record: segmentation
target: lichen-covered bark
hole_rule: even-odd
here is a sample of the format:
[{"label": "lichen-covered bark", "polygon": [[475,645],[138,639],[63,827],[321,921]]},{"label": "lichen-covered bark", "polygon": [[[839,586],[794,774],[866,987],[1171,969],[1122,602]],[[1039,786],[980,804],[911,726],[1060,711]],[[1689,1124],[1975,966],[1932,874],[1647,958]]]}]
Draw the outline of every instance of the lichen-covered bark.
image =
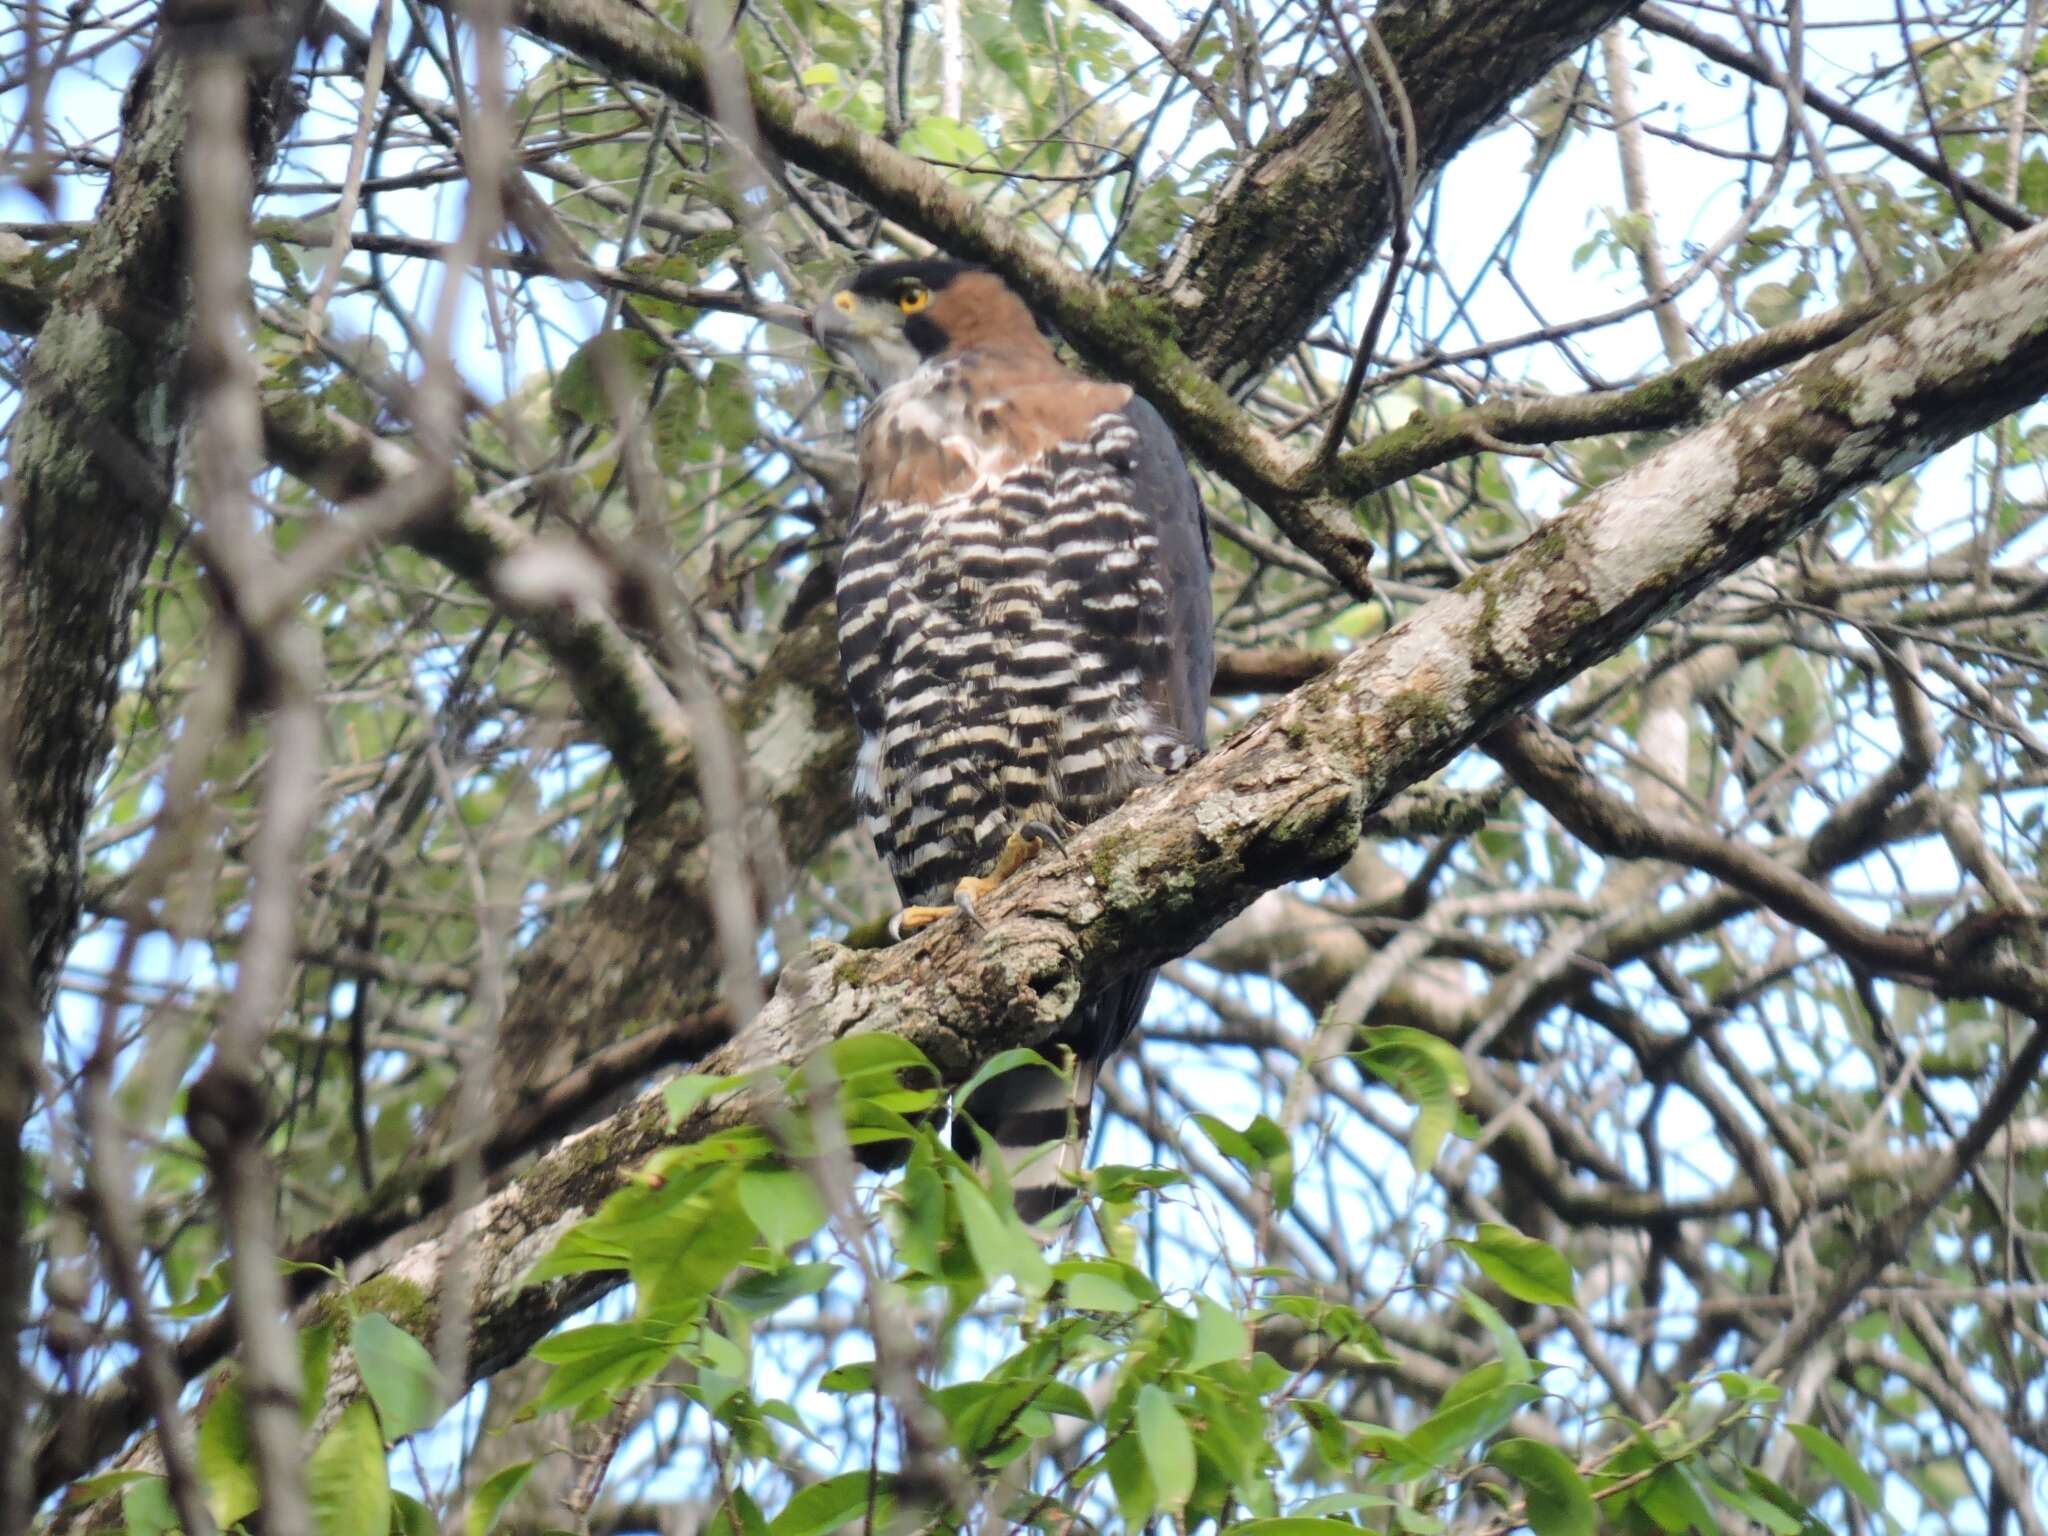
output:
[{"label": "lichen-covered bark", "polygon": [[[1844,493],[1898,471],[2048,393],[2048,228],[2006,242],[1804,366],[1782,384],[1648,458],[1513,551],[1286,698],[1187,773],[1142,796],[988,899],[985,932],[946,922],[912,943],[864,954],[824,945],[787,970],[777,994],[751,1028],[702,1062],[703,1071],[724,1074],[797,1059],[821,1043],[857,1030],[884,1029],[909,1037],[950,1074],[963,1074],[1003,1047],[1045,1039],[1078,997],[1113,976],[1182,953],[1265,890],[1337,865],[1354,845],[1362,817],[1523,706],[1637,635],[1647,624],[1801,530]],[[513,1358],[609,1283],[600,1275],[521,1292],[518,1278],[563,1229],[600,1204],[639,1160],[666,1143],[711,1137],[754,1112],[745,1093],[706,1103],[678,1130],[653,1094],[559,1146],[481,1207],[464,1251],[478,1281],[470,1371],[479,1376]],[[1961,952],[1944,981],[2040,1014],[2048,1005],[2042,976],[1992,951]],[[403,1254],[387,1272],[431,1311],[446,1248],[432,1239]],[[355,1389],[347,1369],[336,1371],[330,1407]]]},{"label": "lichen-covered bark", "polygon": [[[1319,81],[1303,110],[1271,134],[1235,172],[1230,186],[1188,235],[1169,292],[1193,361],[1229,384],[1260,370],[1304,337],[1307,323],[1362,271],[1387,236],[1395,204],[1367,105],[1351,78],[1335,75]],[[1473,136],[1564,57],[1632,7],[1624,0],[1392,0],[1372,12],[1416,122],[1416,163],[1425,186]],[[1354,27],[1360,63],[1378,77],[1391,114],[1394,95],[1360,29]]]},{"label": "lichen-covered bark", "polygon": [[[30,356],[11,432],[5,545],[0,548],[0,740],[12,792],[18,879],[37,996],[45,1003],[79,918],[79,840],[93,785],[106,756],[108,716],[126,655],[134,596],[158,533],[183,406],[179,378],[187,309],[185,205],[179,160],[185,142],[187,65],[167,38],[159,37],[125,100],[120,153],[98,214],[57,285]],[[260,168],[274,151],[286,105],[285,86],[304,8],[295,1],[273,7],[272,23],[285,46],[252,64],[251,153]]]}]

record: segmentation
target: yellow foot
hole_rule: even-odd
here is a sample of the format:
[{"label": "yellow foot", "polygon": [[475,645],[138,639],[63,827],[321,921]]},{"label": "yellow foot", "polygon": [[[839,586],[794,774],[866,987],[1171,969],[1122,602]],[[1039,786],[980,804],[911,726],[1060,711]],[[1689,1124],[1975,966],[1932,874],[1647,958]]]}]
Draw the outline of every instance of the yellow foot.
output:
[{"label": "yellow foot", "polygon": [[957,908],[979,925],[976,903],[994,891],[1040,854],[1048,843],[1057,848],[1064,847],[1057,833],[1044,822],[1028,821],[1009,836],[989,877],[965,877],[956,883],[954,901]]},{"label": "yellow foot", "polygon": [[982,927],[975,905],[1042,853],[1048,842],[1058,849],[1064,847],[1057,833],[1043,822],[1032,820],[1010,834],[989,877],[964,877],[956,882],[952,906],[907,906],[890,921],[889,929],[893,938],[900,938],[957,912]]}]

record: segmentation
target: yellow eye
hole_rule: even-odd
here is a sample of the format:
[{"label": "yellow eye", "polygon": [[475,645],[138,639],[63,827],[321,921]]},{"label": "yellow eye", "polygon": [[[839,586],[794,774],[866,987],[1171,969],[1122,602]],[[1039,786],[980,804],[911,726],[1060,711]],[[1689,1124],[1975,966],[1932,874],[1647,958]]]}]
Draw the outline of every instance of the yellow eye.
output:
[{"label": "yellow eye", "polygon": [[930,300],[930,291],[921,285],[903,289],[898,298],[899,307],[904,314],[914,314],[927,306]]}]

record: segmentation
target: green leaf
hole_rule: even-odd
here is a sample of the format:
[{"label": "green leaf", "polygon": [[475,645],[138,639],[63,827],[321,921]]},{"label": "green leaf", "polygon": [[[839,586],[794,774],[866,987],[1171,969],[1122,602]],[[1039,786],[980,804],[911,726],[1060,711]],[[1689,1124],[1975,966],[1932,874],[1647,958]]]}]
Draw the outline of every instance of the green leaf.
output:
[{"label": "green leaf", "polygon": [[751,1317],[767,1316],[801,1297],[815,1294],[829,1284],[838,1271],[839,1267],[826,1261],[804,1264],[791,1264],[773,1271],[749,1275],[734,1284],[725,1294],[725,1299]]},{"label": "green leaf", "polygon": [[978,1268],[986,1278],[1008,1273],[1022,1290],[1035,1294],[1042,1293],[1052,1284],[1052,1274],[1037,1245],[1011,1212],[999,1216],[981,1188],[962,1171],[949,1170],[947,1177],[967,1240]]},{"label": "green leaf", "polygon": [[533,1472],[536,1462],[529,1460],[505,1467],[490,1477],[477,1491],[471,1500],[466,1515],[465,1536],[486,1536],[496,1523],[505,1506],[514,1498]]},{"label": "green leaf", "polygon": [[1524,1381],[1532,1379],[1535,1374],[1525,1350],[1513,1328],[1509,1326],[1496,1308],[1468,1288],[1460,1287],[1459,1302],[1469,1314],[1486,1328],[1494,1340],[1509,1380]]},{"label": "green leaf", "polygon": [[935,160],[963,166],[992,164],[988,144],[975,129],[949,117],[934,115],[919,118],[900,143],[905,152]]},{"label": "green leaf", "polygon": [[690,1074],[672,1080],[663,1087],[663,1098],[673,1123],[680,1125],[700,1104],[711,1098],[740,1086],[747,1080],[743,1075],[714,1075]]},{"label": "green leaf", "polygon": [[1051,40],[1045,10],[1045,0],[1011,0],[1010,17],[1017,34],[1025,43],[1038,48],[1049,48]]},{"label": "green leaf", "polygon": [[1048,89],[1034,78],[1028,55],[1018,42],[1007,17],[970,9],[963,19],[963,30],[997,68],[1003,72],[1022,95],[1035,105],[1045,99]]},{"label": "green leaf", "polygon": [[1309,1428],[1311,1441],[1317,1454],[1328,1467],[1334,1470],[1347,1466],[1352,1459],[1346,1425],[1337,1411],[1318,1399],[1303,1396],[1295,1399],[1292,1405],[1296,1413]]},{"label": "green leaf", "polygon": [[1743,300],[1743,309],[1759,325],[1767,328],[1783,324],[1797,317],[1803,306],[1802,296],[1792,287],[1780,282],[1764,282],[1752,287]]},{"label": "green leaf", "polygon": [[[1297,1516],[1283,1516],[1247,1521],[1228,1527],[1222,1536],[1357,1536],[1360,1527],[1350,1522],[1332,1519]],[[1346,1501],[1342,1507],[1354,1507],[1351,1500],[1355,1498],[1366,1501],[1361,1507],[1383,1507],[1388,1501],[1371,1495],[1343,1496]]]},{"label": "green leaf", "polygon": [[883,1031],[869,1031],[845,1036],[833,1043],[829,1050],[829,1059],[833,1070],[842,1082],[851,1083],[864,1076],[912,1070],[938,1076],[929,1058],[912,1042],[902,1036]]},{"label": "green leaf", "polygon": [[590,424],[609,424],[614,418],[612,394],[615,390],[629,402],[645,397],[653,366],[666,352],[659,342],[641,330],[621,328],[597,333],[577,349],[556,377],[552,402],[557,413]]},{"label": "green leaf", "polygon": [[1085,1272],[1073,1276],[1062,1283],[1067,1304],[1076,1310],[1115,1313],[1135,1312],[1144,1304],[1117,1279],[1097,1272]]},{"label": "green leaf", "polygon": [[748,446],[759,433],[753,388],[745,374],[730,362],[722,360],[713,364],[706,389],[706,400],[713,434],[728,451],[736,452]]},{"label": "green leaf", "polygon": [[1783,1396],[1782,1388],[1775,1383],[1741,1373],[1729,1371],[1720,1373],[1714,1378],[1731,1402],[1774,1402]]},{"label": "green leaf", "polygon": [[1187,1370],[1200,1370],[1207,1366],[1242,1359],[1250,1346],[1250,1333],[1239,1316],[1205,1296],[1197,1296],[1194,1306],[1194,1340],[1184,1365]]},{"label": "green leaf", "polygon": [[740,1202],[737,1177],[723,1169],[716,1180],[686,1201],[634,1248],[627,1267],[650,1317],[676,1319],[693,1314],[755,1244],[756,1233]]},{"label": "green leaf", "polygon": [[214,1310],[227,1294],[226,1261],[221,1262],[200,1278],[191,1297],[181,1304],[161,1309],[160,1316],[183,1320],[202,1316]]},{"label": "green leaf", "polygon": [[1456,1118],[1455,1100],[1468,1092],[1469,1080],[1463,1058],[1455,1046],[1427,1032],[1405,1026],[1391,1025],[1364,1029],[1358,1032],[1367,1042],[1361,1050],[1350,1053],[1363,1067],[1387,1083],[1419,1110],[1409,1136],[1411,1164],[1421,1173],[1432,1167]]},{"label": "green leaf", "polygon": [[122,1496],[122,1514],[128,1536],[165,1536],[178,1530],[178,1518],[171,1500],[168,1481],[161,1477],[147,1477],[126,1488]]},{"label": "green leaf", "polygon": [[914,1143],[902,1176],[884,1206],[899,1259],[908,1272],[926,1276],[938,1276],[943,1266],[947,1228],[948,1204],[945,1185],[936,1167],[937,1155],[931,1140]]},{"label": "green leaf", "polygon": [[1702,1536],[1714,1536],[1717,1528],[1712,1512],[1690,1479],[1679,1466],[1664,1466],[1635,1491],[1635,1502],[1668,1536],[1681,1536],[1690,1531]]},{"label": "green leaf", "polygon": [[892,1504],[891,1491],[885,1478],[878,1482],[868,1470],[861,1470],[830,1477],[798,1492],[768,1525],[769,1536],[822,1536],[857,1520],[866,1521],[872,1489],[876,1528],[883,1527]]},{"label": "green leaf", "polygon": [[750,1169],[739,1175],[737,1190],[740,1205],[758,1229],[762,1238],[780,1253],[810,1237],[825,1224],[827,1212],[813,1181],[806,1174],[790,1169]]},{"label": "green leaf", "polygon": [[1112,1437],[1104,1449],[1103,1460],[1126,1529],[1136,1530],[1143,1525],[1153,1512],[1157,1501],[1146,1458],[1137,1435],[1122,1434]]},{"label": "green leaf", "polygon": [[1738,1510],[1752,1522],[1779,1536],[1798,1536],[1803,1527],[1800,1521],[1767,1499],[1747,1489],[1738,1489],[1722,1483],[1710,1476],[1702,1475],[1701,1481],[1711,1497]]},{"label": "green leaf", "polygon": [[394,1490],[392,1494],[393,1523],[391,1536],[438,1536],[439,1528],[433,1512],[417,1498]]},{"label": "green leaf", "polygon": [[369,1311],[355,1321],[350,1340],[364,1385],[376,1407],[384,1438],[395,1442],[436,1422],[443,1409],[436,1366],[424,1346],[381,1314]]},{"label": "green leaf", "polygon": [[331,1372],[335,1331],[332,1324],[322,1323],[301,1330],[298,1337],[302,1386],[301,1413],[302,1427],[310,1429],[324,1404],[325,1391]]},{"label": "green leaf", "polygon": [[1077,1310],[1130,1314],[1158,1297],[1157,1289],[1143,1272],[1134,1266],[1108,1259],[1069,1259],[1053,1266],[1052,1273],[1064,1292],[1069,1305]]},{"label": "green leaf", "polygon": [[1571,1267],[1561,1254],[1547,1244],[1498,1223],[1482,1223],[1474,1240],[1453,1239],[1450,1244],[1471,1257],[1478,1269],[1509,1295],[1529,1303],[1571,1307],[1577,1306]]},{"label": "green leaf", "polygon": [[1594,1536],[1596,1521],[1595,1505],[1575,1465],[1556,1448],[1532,1439],[1514,1438],[1493,1445],[1487,1460],[1512,1475],[1524,1490],[1527,1523],[1536,1536]]},{"label": "green leaf", "polygon": [[1774,1507],[1791,1522],[1801,1536],[1828,1536],[1802,1504],[1777,1483],[1756,1469],[1742,1468],[1744,1481],[1750,1491]]},{"label": "green leaf", "polygon": [[1177,1510],[1184,1506],[1195,1485],[1196,1453],[1193,1438],[1171,1397],[1159,1386],[1149,1383],[1138,1390],[1135,1423],[1144,1460],[1160,1503]]},{"label": "green leaf", "polygon": [[262,1503],[240,1377],[230,1377],[218,1390],[204,1412],[196,1442],[196,1465],[206,1488],[206,1502],[216,1522],[225,1529],[254,1511]]},{"label": "green leaf", "polygon": [[818,1384],[821,1390],[837,1393],[864,1394],[873,1391],[873,1361],[859,1361],[835,1367],[824,1374]]},{"label": "green leaf", "polygon": [[1486,1440],[1504,1426],[1515,1410],[1543,1395],[1533,1383],[1510,1381],[1506,1365],[1493,1361],[1466,1374],[1446,1392],[1436,1412],[1406,1435],[1406,1446],[1428,1466],[1442,1469],[1452,1464],[1472,1446]]},{"label": "green leaf", "polygon": [[533,1416],[569,1406],[580,1406],[651,1378],[673,1355],[687,1330],[686,1325],[638,1319],[625,1322],[586,1325],[544,1340],[530,1351],[530,1357],[556,1366],[543,1388],[523,1414]]},{"label": "green leaf", "polygon": [[146,1480],[163,1481],[157,1474],[138,1469],[112,1471],[75,1482],[66,1489],[62,1503],[65,1509],[75,1509],[97,1501],[109,1494]]},{"label": "green leaf", "polygon": [[1875,1481],[1847,1450],[1823,1430],[1809,1425],[1787,1425],[1789,1430],[1811,1457],[1868,1510],[1878,1513],[1882,1508],[1882,1496]]},{"label": "green leaf", "polygon": [[[1341,1511],[1388,1508],[1394,1501],[1382,1495],[1359,1491],[1347,1491],[1313,1498],[1300,1505],[1292,1518],[1296,1520]],[[1261,1527],[1268,1522],[1261,1521],[1250,1524]],[[1246,1526],[1240,1525],[1232,1530],[1244,1530]],[[1356,1529],[1347,1525],[1345,1529]]]},{"label": "green leaf", "polygon": [[1287,1137],[1279,1126],[1263,1114],[1255,1116],[1241,1132],[1215,1117],[1197,1113],[1192,1119],[1224,1154],[1244,1167],[1249,1174],[1265,1173],[1269,1177],[1276,1209],[1283,1211],[1291,1207],[1293,1195],[1293,1159]]},{"label": "green leaf", "polygon": [[306,1470],[306,1487],[316,1530],[322,1536],[388,1536],[391,1512],[384,1448],[373,1407],[366,1398],[352,1402],[312,1454]]},{"label": "green leaf", "polygon": [[1038,1052],[1027,1048],[1011,1048],[1000,1052],[988,1061],[954,1092],[954,1103],[963,1105],[979,1088],[992,1079],[1018,1069],[1034,1067],[1057,1073],[1059,1069]]}]

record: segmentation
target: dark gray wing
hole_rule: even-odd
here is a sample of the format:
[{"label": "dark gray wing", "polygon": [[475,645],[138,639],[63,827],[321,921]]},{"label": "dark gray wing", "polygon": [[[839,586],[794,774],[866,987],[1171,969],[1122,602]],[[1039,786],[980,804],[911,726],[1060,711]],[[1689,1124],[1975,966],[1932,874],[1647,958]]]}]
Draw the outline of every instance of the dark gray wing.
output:
[{"label": "dark gray wing", "polygon": [[1152,517],[1167,597],[1170,669],[1159,682],[1170,721],[1196,747],[1205,745],[1207,708],[1215,670],[1211,581],[1213,557],[1204,507],[1177,440],[1155,408],[1135,394],[1122,413],[1138,433],[1138,448],[1133,468],[1131,505]]}]

